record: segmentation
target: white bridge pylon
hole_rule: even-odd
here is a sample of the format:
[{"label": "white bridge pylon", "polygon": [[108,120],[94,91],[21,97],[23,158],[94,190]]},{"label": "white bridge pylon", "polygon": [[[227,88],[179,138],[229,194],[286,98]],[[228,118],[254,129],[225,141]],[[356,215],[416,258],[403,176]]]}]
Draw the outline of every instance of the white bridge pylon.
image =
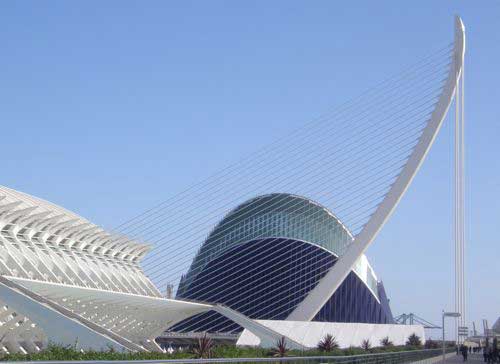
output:
[{"label": "white bridge pylon", "polygon": [[385,197],[366,224],[336,263],[317,285],[286,319],[292,321],[311,321],[348,275],[358,258],[364,253],[392,213],[409,186],[431,147],[440,129],[457,90],[457,86],[462,75],[465,51],[465,29],[461,18],[457,16],[455,22],[454,52],[450,69],[444,88],[427,125],[406,164]]}]

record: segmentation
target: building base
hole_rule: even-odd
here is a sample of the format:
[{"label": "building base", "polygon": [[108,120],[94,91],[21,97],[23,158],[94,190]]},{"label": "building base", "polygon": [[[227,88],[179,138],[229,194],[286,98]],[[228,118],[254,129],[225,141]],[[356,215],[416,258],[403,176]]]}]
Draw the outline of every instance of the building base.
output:
[{"label": "building base", "polygon": [[[410,335],[415,334],[421,338],[422,342],[425,342],[425,334],[423,325],[374,324],[360,323],[345,323],[290,321],[264,320],[255,320],[260,324],[307,348],[315,348],[322,339],[328,334],[334,336],[340,348],[357,347],[361,346],[363,340],[369,340],[372,347],[381,346],[380,341],[386,337],[396,345],[404,345]],[[255,335],[245,328],[237,342],[237,346],[258,346],[269,347],[269,341],[263,342]]]}]

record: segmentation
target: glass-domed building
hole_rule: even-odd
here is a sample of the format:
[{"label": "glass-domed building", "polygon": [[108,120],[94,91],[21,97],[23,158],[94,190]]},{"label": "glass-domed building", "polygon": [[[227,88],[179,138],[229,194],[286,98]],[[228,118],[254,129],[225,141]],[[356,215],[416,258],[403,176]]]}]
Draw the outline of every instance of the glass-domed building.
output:
[{"label": "glass-domed building", "polygon": [[[223,304],[253,319],[284,320],[307,295],[335,263],[344,250],[353,241],[353,236],[337,217],[321,205],[304,197],[282,193],[274,193],[253,198],[238,206],[224,217],[211,232],[196,255],[188,271],[182,278],[177,291],[176,299],[192,300]],[[393,324],[390,307],[382,284],[376,277],[364,254],[344,281],[316,315],[313,321]],[[237,332],[243,329],[228,319],[214,312],[206,312],[182,321],[169,330],[179,332],[203,331],[214,332]]]}]

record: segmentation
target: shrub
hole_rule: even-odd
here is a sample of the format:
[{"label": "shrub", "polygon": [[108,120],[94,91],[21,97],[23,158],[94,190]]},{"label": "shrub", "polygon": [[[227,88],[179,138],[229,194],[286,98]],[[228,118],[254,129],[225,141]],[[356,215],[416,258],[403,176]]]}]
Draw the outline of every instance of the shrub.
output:
[{"label": "shrub", "polygon": [[333,350],[338,348],[339,346],[337,342],[335,337],[330,334],[328,334],[324,336],[324,337],[318,344],[318,349],[323,352],[330,352]]},{"label": "shrub", "polygon": [[431,339],[428,339],[425,343],[424,347],[426,348],[424,349],[435,349],[439,348],[439,344],[435,341]]},{"label": "shrub", "polygon": [[348,356],[353,355],[357,355],[364,354],[363,350],[359,347],[358,347],[351,346],[343,350],[344,354],[344,355]]},{"label": "shrub", "polygon": [[[38,352],[26,354],[16,353],[6,354],[0,355],[0,364],[6,361],[10,362],[15,361],[31,362],[40,361],[69,361],[73,360],[88,361],[100,360],[109,362],[115,360],[127,361],[127,362],[139,360],[152,361],[150,360],[193,359],[201,357],[194,354],[194,350],[177,350],[172,354],[157,352],[131,352],[106,349],[102,351],[88,350],[84,351],[76,350],[73,345],[67,346],[52,344]],[[366,354],[368,352],[360,347],[351,347],[343,349],[334,349],[330,352],[321,351],[316,348],[312,350],[289,350],[286,346],[286,341],[282,338],[278,343],[277,348],[271,351],[267,349],[256,347],[243,347],[232,345],[212,345],[210,358],[262,358],[273,354],[277,356],[342,356]],[[396,352],[412,350],[416,350],[419,348],[412,346],[394,346],[385,348],[372,348],[369,352]]]},{"label": "shrub", "polygon": [[413,333],[408,338],[405,345],[410,346],[418,347],[422,346],[421,340],[420,337]]},{"label": "shrub", "polygon": [[207,337],[207,336],[206,332],[202,337],[199,338],[197,343],[192,349],[192,353],[198,358],[202,359],[209,358],[212,356],[213,346],[213,342],[211,338]]},{"label": "shrub", "polygon": [[387,336],[383,338],[382,338],[380,342],[380,345],[384,347],[390,347],[394,346],[393,342],[391,341],[390,340],[388,336]]},{"label": "shrub", "polygon": [[275,348],[274,347],[271,351],[271,355],[275,357],[284,357],[287,355],[288,349],[286,344],[286,340],[284,336],[277,341]]},{"label": "shrub", "polygon": [[269,349],[266,349],[258,347],[244,347],[232,345],[216,345],[213,350],[212,358],[245,358],[266,357],[269,353]]},{"label": "shrub", "polygon": [[371,341],[370,343],[369,339],[364,339],[366,340],[363,340],[361,344],[361,348],[365,350],[366,351],[370,349],[371,347]]}]

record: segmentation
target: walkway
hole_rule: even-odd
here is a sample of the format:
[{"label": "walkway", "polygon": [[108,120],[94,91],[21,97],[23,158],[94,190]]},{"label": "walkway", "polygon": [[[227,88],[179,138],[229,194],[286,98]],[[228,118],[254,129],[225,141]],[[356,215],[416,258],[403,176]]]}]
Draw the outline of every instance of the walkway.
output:
[{"label": "walkway", "polygon": [[[476,364],[483,363],[483,357],[481,352],[481,354],[477,353],[473,353],[468,355],[468,359],[466,363]],[[463,359],[461,355],[451,355],[453,356],[447,358],[446,363],[449,364],[462,364],[464,363]]]}]

